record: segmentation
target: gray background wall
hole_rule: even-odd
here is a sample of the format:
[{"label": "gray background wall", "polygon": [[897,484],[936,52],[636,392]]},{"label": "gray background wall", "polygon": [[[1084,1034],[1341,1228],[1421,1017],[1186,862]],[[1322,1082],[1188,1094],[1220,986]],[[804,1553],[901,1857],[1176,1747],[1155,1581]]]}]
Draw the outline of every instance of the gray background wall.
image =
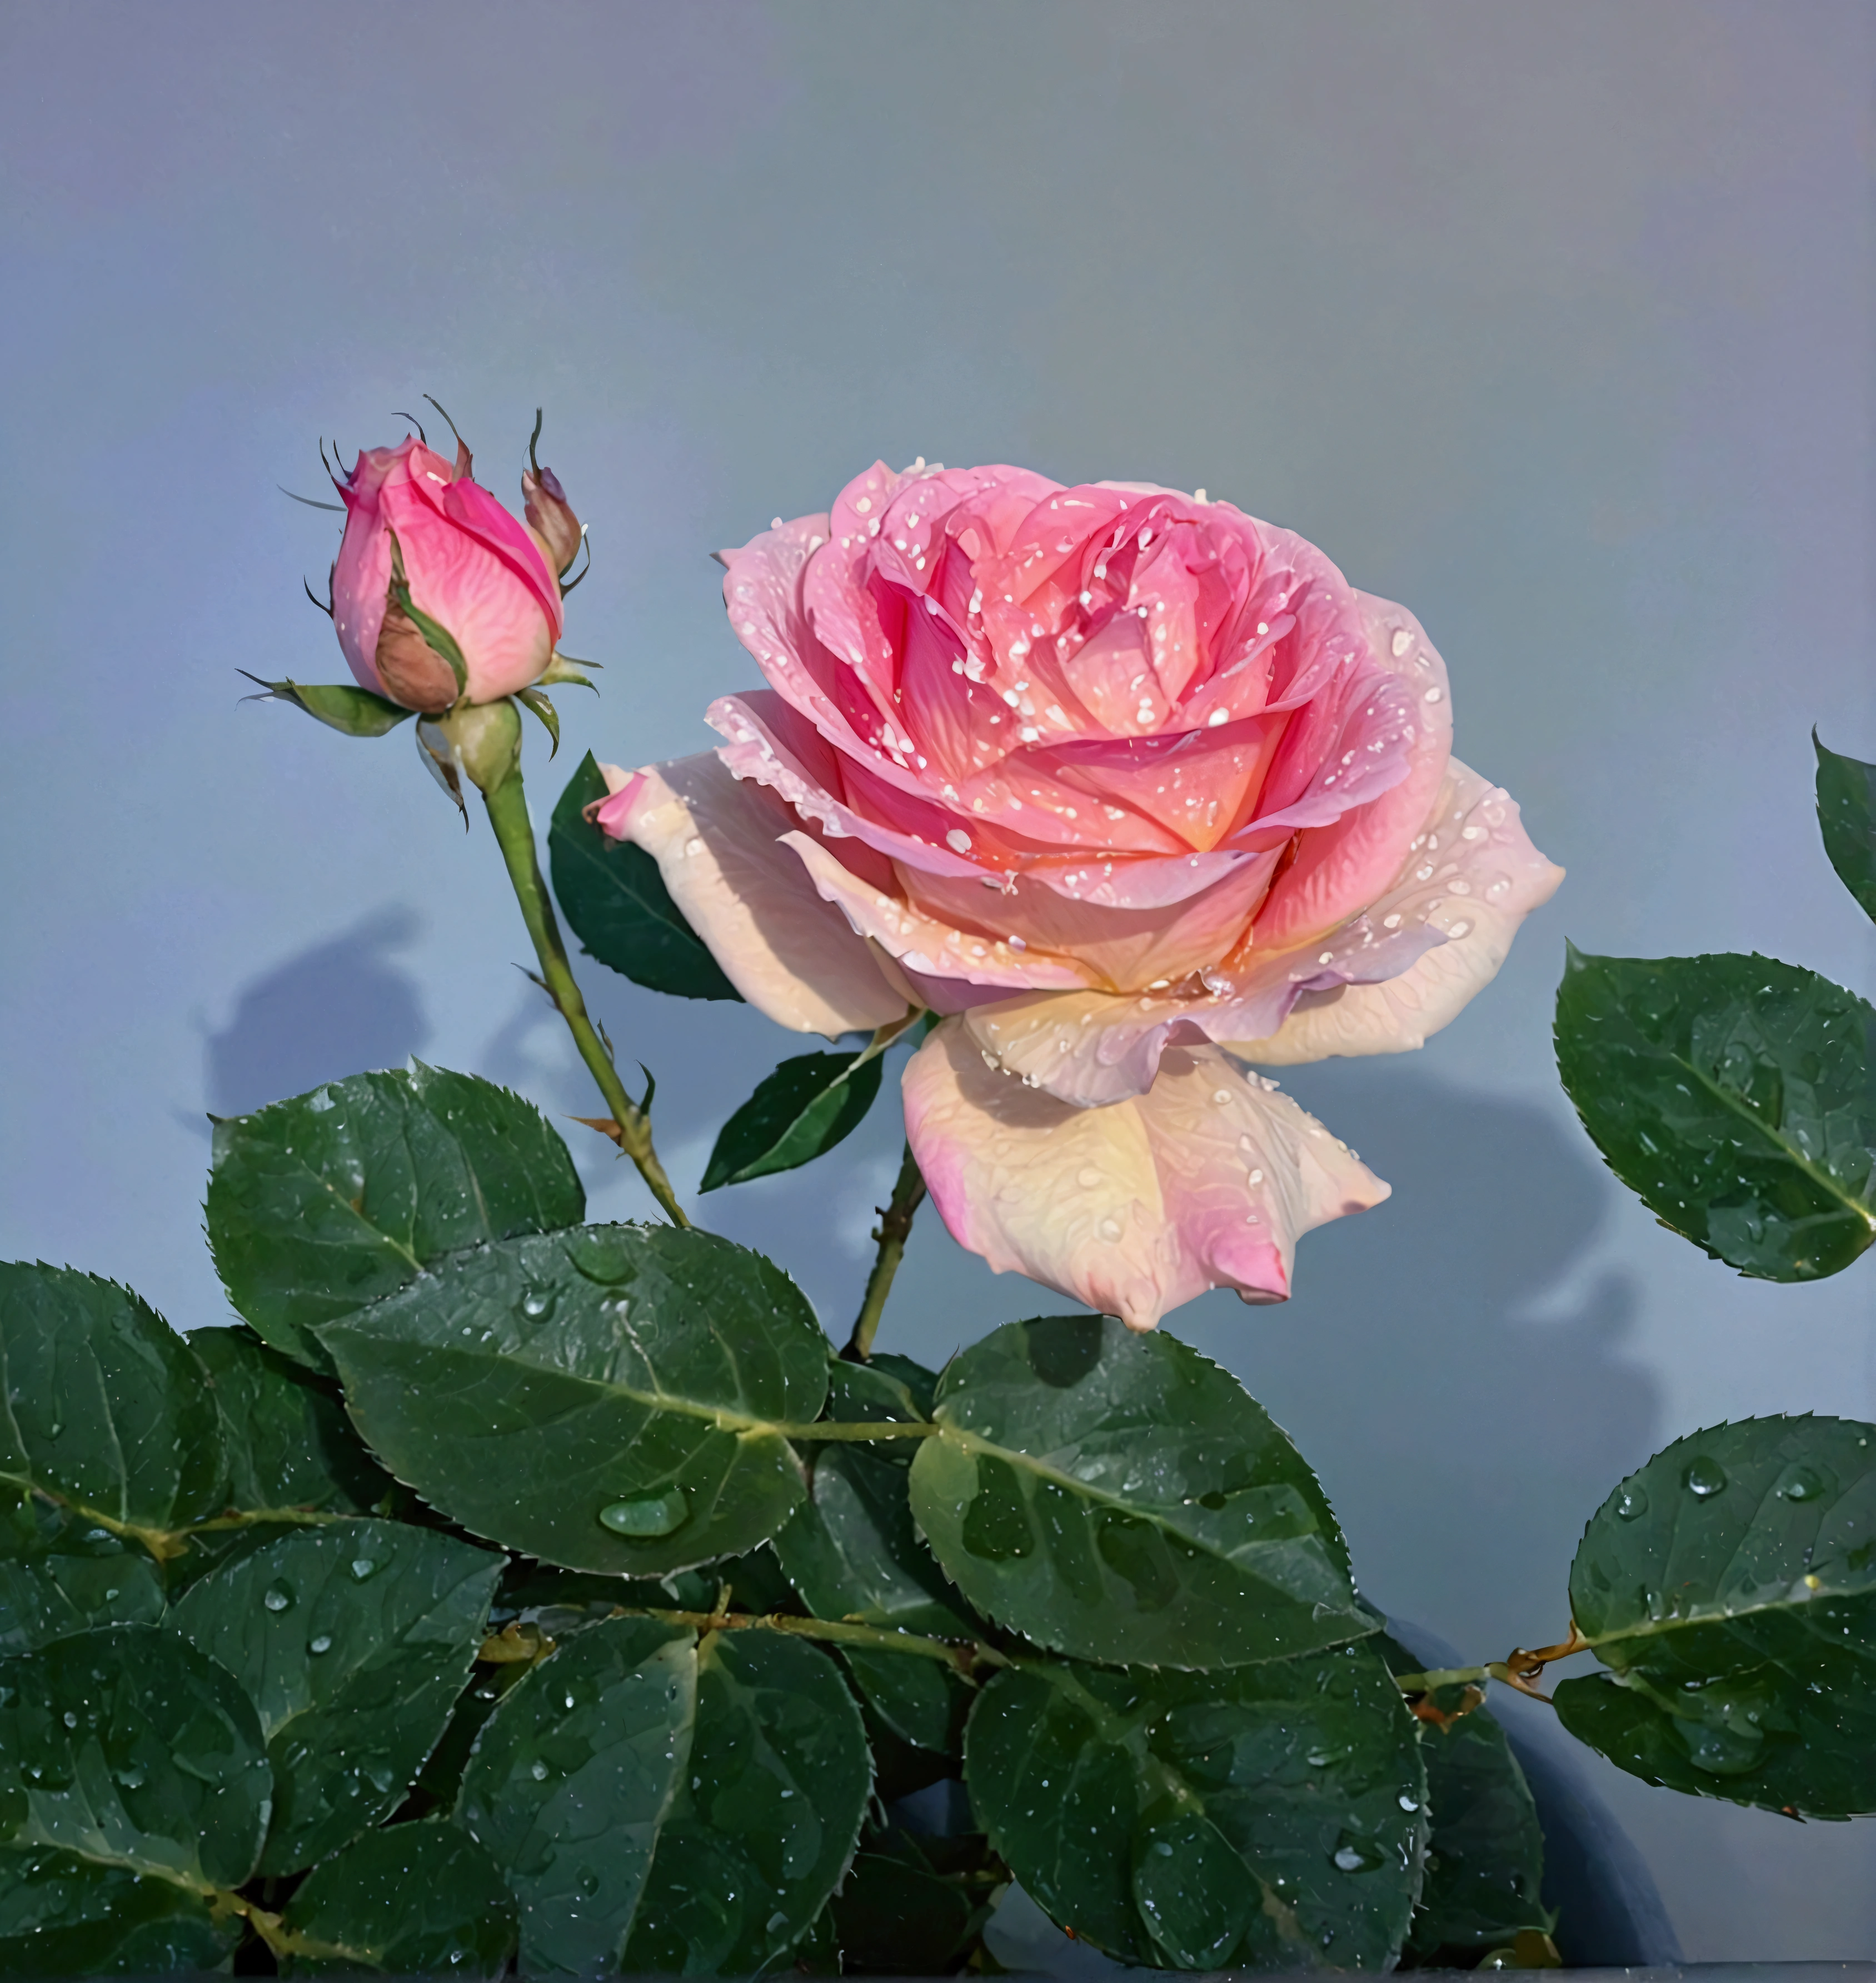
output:
[{"label": "gray background wall", "polygon": [[[1697,1424],[1766,1410],[1876,1414],[1869,1272],[1796,1291],[1740,1281],[1658,1229],[1605,1175],[1555,1087],[1547,1020],[1564,938],[1618,953],[1762,948],[1870,988],[1876,950],[1825,867],[1807,812],[1808,732],[1876,757],[1870,615],[1872,13],[1839,0],[1038,0],[653,5],[11,4],[0,12],[5,450],[0,1247],[125,1278],[185,1327],[226,1315],[198,1233],[205,1120],[412,1052],[513,1082],[557,1111],[591,1106],[566,1040],[513,965],[526,948],[483,826],[464,838],[407,741],[351,745],[279,707],[242,706],[235,669],[333,680],[340,657],[298,587],[330,557],[331,523],[275,491],[319,492],[316,438],[386,443],[425,390],[447,404],[510,500],[533,406],[596,549],[567,645],[606,664],[602,700],[563,694],[571,748],[634,762],[701,747],[704,704],[753,674],[724,623],[708,549],[811,510],[872,459],[1017,460],[1057,475],[1199,484],[1318,539],[1359,584],[1410,604],[1452,665],[1461,754],[1509,785],[1570,880],[1490,993],[1420,1057],[1302,1072],[1291,1085],[1396,1185],[1387,1207],[1305,1242],[1296,1300],[1273,1312],[1208,1297],[1175,1325],[1244,1375],[1322,1470],[1376,1598],[1483,1657],[1563,1628],[1564,1569],[1581,1522],[1621,1472]],[[1657,1874],[1691,1955],[1876,1954],[1871,1835],[1679,1801],[1593,1768]],[[664,1002],[589,970],[614,1036],[658,1071],[663,1146],[692,1187],[717,1122],[791,1042],[750,1012]],[[898,1133],[888,1110],[825,1165],[712,1202],[721,1228],[774,1252],[844,1331]],[[965,1257],[924,1220],[883,1339],[931,1359],[1048,1299]],[[600,1215],[640,1211],[637,1183],[596,1144],[578,1145]]]}]

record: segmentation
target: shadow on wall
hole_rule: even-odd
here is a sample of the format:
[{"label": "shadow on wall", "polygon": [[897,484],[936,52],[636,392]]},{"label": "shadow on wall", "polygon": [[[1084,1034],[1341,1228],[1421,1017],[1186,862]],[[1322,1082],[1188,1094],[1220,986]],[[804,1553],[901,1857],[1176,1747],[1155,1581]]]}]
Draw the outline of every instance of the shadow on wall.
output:
[{"label": "shadow on wall", "polygon": [[1376,1600],[1470,1646],[1478,1632],[1560,1636],[1567,1624],[1567,1568],[1584,1523],[1608,1492],[1658,1443],[1660,1401],[1655,1379],[1626,1354],[1637,1297],[1630,1277],[1587,1263],[1615,1188],[1567,1112],[1458,1088],[1426,1068],[1367,1062],[1296,1069],[1286,1085],[1395,1188],[1386,1205],[1305,1238],[1299,1249],[1294,1299],[1284,1307],[1252,1312],[1212,1296],[1171,1323],[1235,1370],[1287,1428],[1325,1478]]},{"label": "shadow on wall", "polygon": [[227,1025],[205,1037],[206,1083],[209,1109],[216,1115],[238,1115],[354,1072],[400,1065],[421,1048],[428,1032],[417,988],[390,954],[409,943],[417,932],[417,918],[407,908],[393,906],[379,911],[346,932],[301,951],[241,989]]}]

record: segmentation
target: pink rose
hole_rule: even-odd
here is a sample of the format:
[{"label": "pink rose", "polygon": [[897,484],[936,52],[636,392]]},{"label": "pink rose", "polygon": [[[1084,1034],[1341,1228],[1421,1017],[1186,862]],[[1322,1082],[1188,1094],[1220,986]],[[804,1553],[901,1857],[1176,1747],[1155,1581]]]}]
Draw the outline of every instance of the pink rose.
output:
[{"label": "pink rose", "polygon": [[[563,626],[560,588],[540,539],[471,479],[469,450],[460,445],[454,467],[418,440],[407,439],[399,448],[366,450],[339,489],[348,515],[333,577],[333,621],[356,681],[406,707],[432,713],[447,709],[463,694],[472,703],[489,703],[531,685],[547,668]],[[454,670],[408,607],[433,623],[454,642],[466,669],[466,684],[460,687]]]},{"label": "pink rose", "polygon": [[1445,668],[1410,614],[1360,593],[1309,543],[1231,507],[1142,484],[1061,485],[1009,466],[946,470],[875,466],[843,490],[831,514],[779,525],[727,558],[730,617],[771,686],[711,707],[724,747],[621,780],[597,818],[655,855],[672,895],[742,993],[784,1025],[828,1033],[880,1025],[912,1002],[948,1016],[910,1062],[903,1082],[909,1137],[941,1213],[962,1244],[1142,1328],[1206,1287],[1230,1286],[1248,1301],[1284,1299],[1300,1233],[1386,1196],[1388,1188],[1246,1062],[1268,1065],[1417,1048],[1496,972],[1520,921],[1561,879],[1526,838],[1509,797],[1452,758]]}]

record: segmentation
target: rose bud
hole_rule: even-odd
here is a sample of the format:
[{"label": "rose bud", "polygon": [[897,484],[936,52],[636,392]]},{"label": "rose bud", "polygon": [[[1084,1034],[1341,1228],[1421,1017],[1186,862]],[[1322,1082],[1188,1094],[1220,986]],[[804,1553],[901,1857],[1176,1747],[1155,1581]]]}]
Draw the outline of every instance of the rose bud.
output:
[{"label": "rose bud", "polygon": [[582,540],[582,528],[557,477],[550,469],[523,471],[522,477],[525,516],[530,533],[556,573],[563,575],[577,559]]},{"label": "rose bud", "polygon": [[624,777],[594,815],[602,828],[652,853],[674,898],[744,997],[787,1027],[834,1034],[889,1023],[911,1002],[944,1016],[903,1075],[908,1140],[938,1212],[961,1244],[1139,1328],[1212,1286],[1261,1302],[1287,1296],[1298,1236],[1385,1197],[1388,1188],[1256,1068],[1413,1049],[1450,1021],[1499,969],[1520,924],[1561,878],[1526,835],[1510,795],[1455,757],[1445,667],[1411,613],[1356,590],[1314,545],[1226,504],[1134,483],[1065,487],[1013,466],[926,470],[874,466],[842,490],[831,513],[779,523],[726,558],[725,604],[767,685],[713,705],[718,750]]},{"label": "rose bud", "polygon": [[334,625],[353,674],[361,685],[416,711],[438,712],[463,699],[489,703],[531,685],[548,667],[563,624],[559,585],[533,534],[469,477],[467,450],[460,447],[455,466],[417,440],[408,439],[398,448],[365,450],[339,490],[348,516],[332,583]]}]

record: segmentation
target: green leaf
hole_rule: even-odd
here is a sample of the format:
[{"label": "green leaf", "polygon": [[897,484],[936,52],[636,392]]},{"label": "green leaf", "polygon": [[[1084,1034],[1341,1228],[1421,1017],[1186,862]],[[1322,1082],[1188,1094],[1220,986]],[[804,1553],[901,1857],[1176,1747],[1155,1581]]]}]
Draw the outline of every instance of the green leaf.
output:
[{"label": "green leaf", "polygon": [[0,1848],[0,1977],[148,1976],[176,1971],[206,1972],[223,1968],[241,1931],[239,1917],[215,1920],[205,1899],[163,1878],[142,1876],[44,1847],[21,1850]]},{"label": "green leaf", "polygon": [[0,1274],[0,1483],[34,1489],[142,1539],[159,1556],[175,1547],[175,1532],[219,1510],[226,1465],[214,1396],[206,1371],[182,1339],[139,1297],[114,1283],[74,1271],[23,1263],[3,1263]]},{"label": "green leaf", "polygon": [[267,691],[266,697],[246,697],[246,701],[273,699],[286,702],[344,734],[360,737],[376,737],[387,734],[416,713],[371,691],[350,684],[299,684],[289,679],[269,682],[242,670],[238,671]]},{"label": "green leaf", "polygon": [[975,1811],[1018,1880],[1057,1922],[1120,1961],[1178,1968],[1387,1968],[1407,1932],[1426,1838],[1426,1777],[1412,1720],[1381,1660],[1366,1646],[1206,1674],[1111,1670],[1049,1659],[1029,1660],[998,1673],[981,1694],[966,1731],[966,1777]]},{"label": "green leaf", "polygon": [[1562,1082],[1607,1162],[1665,1225],[1750,1276],[1790,1282],[1818,1279],[1844,1268],[1876,1239],[1876,1017],[1866,1002],[1815,974],[1754,955],[1646,960],[1589,957],[1571,948],[1557,1001],[1556,1045]]},{"label": "green leaf", "polygon": [[700,1188],[705,1191],[801,1166],[837,1145],[858,1126],[879,1093],[883,1061],[854,1053],[814,1053],[785,1060],[759,1085],[752,1097],[734,1113],[717,1139]]},{"label": "green leaf", "polygon": [[911,1511],[940,1563],[977,1610],[1054,1650],[1102,1662],[1206,1669],[1281,1657],[1355,1638],[1378,1628],[1350,1584],[1346,1548],[1319,1484],[1288,1439],[1230,1374],[1163,1331],[1136,1334],[1112,1318],[1067,1316],[1005,1325],[948,1365],[936,1393],[937,1436],[924,1440],[910,1471]]},{"label": "green leaf", "polygon": [[[1423,1885],[1407,1947],[1420,1966],[1473,1967],[1479,1951],[1510,1944],[1522,1931],[1547,1935],[1556,1923],[1541,1900],[1544,1841],[1530,1787],[1501,1726],[1486,1709],[1480,1706],[1445,1723],[1421,1718],[1416,1725],[1427,1772],[1428,1807],[1432,1828]],[[1381,1635],[1373,1643],[1394,1674],[1420,1672],[1423,1664],[1389,1636]]]},{"label": "green leaf", "polygon": [[584,1215],[584,1194],[563,1140],[530,1103],[484,1080],[413,1063],[409,1070],[361,1074],[216,1125],[214,1163],[206,1202],[208,1232],[218,1269],[235,1308],[272,1346],[320,1370],[330,1368],[312,1332],[404,1286],[440,1255],[487,1241],[577,1225]]},{"label": "green leaf", "polygon": [[1868,915],[1876,920],[1876,765],[1830,751],[1818,741],[1814,730],[1813,739],[1817,759],[1816,781],[1817,808],[1825,850],[1834,870]]},{"label": "green leaf", "polygon": [[1555,1695],[1559,1716],[1571,1732],[1630,1773],[1680,1791],[1811,1817],[1842,1817],[1876,1811],[1876,1426],[1844,1420],[1768,1417],[1712,1427],[1674,1443],[1620,1486],[1591,1520],[1570,1570],[1572,1614],[1611,1672],[1562,1682]]},{"label": "green leaf", "polygon": [[554,809],[548,838],[553,894],[587,955],[652,990],[695,998],[740,1000],[740,995],[674,902],[651,854],[632,843],[615,841],[585,817],[585,808],[608,796],[605,781],[590,752],[578,767]]},{"label": "green leaf", "polygon": [[[831,1905],[845,1969],[889,1975],[944,1975],[954,1971],[971,1948],[992,1911],[987,1902],[995,1876],[941,1872],[927,1854],[926,1842],[895,1825],[864,1844]],[[930,1841],[936,1850],[965,1841]],[[981,1849],[985,1842],[979,1838],[969,1841]]]},{"label": "green leaf", "polygon": [[190,1587],[169,1614],[169,1627],[234,1674],[256,1705],[275,1779],[274,1805],[260,1869],[270,1876],[295,1871],[326,1856],[396,1809],[444,1729],[468,1676],[503,1560],[436,1530],[359,1519],[299,1529],[226,1562]]},{"label": "green leaf", "polygon": [[964,1722],[973,1698],[973,1690],[955,1669],[929,1658],[857,1646],[843,1646],[838,1649],[863,1698],[864,1705],[892,1736],[935,1758],[961,1755]]},{"label": "green leaf", "polygon": [[130,1624],[80,1632],[0,1664],[0,1841],[78,1852],[94,1862],[164,1878],[198,1893],[239,1885],[256,1870],[273,1784],[253,1704],[226,1668],[165,1628]]},{"label": "green leaf", "polygon": [[330,1955],[295,1955],[286,1974],[354,1973],[360,1967],[395,1975],[492,1979],[503,1976],[517,1945],[517,1908],[499,1867],[476,1841],[450,1824],[407,1823],[367,1833],[313,1871],[285,1904],[283,1924],[307,1943],[333,1951]]},{"label": "green leaf", "polygon": [[228,1496],[232,1506],[242,1510],[284,1510],[363,1513],[382,1499],[391,1483],[360,1443],[328,1380],[316,1379],[303,1365],[269,1348],[242,1327],[211,1327],[192,1331],[188,1344],[209,1372],[221,1413],[229,1469]]},{"label": "green leaf", "polygon": [[935,1406],[938,1373],[917,1363],[914,1359],[894,1353],[874,1352],[864,1366],[848,1366],[851,1368],[864,1368],[877,1374],[882,1374],[904,1386],[911,1403],[915,1417],[921,1422],[930,1422]]},{"label": "green leaf", "polygon": [[0,1656],[24,1652],[70,1633],[109,1623],[153,1623],[162,1616],[166,1601],[162,1578],[149,1556],[79,1516],[32,1494],[0,1490]]},{"label": "green leaf", "polygon": [[456,1807],[456,1821],[483,1844],[504,1868],[520,1906],[520,1967],[523,1975],[591,1974],[614,1969],[642,1894],[658,1834],[689,1761],[697,1697],[694,1635],[649,1619],[624,1617],[594,1626],[533,1667],[500,1702],[478,1737]]},{"label": "green leaf", "polygon": [[505,1547],[574,1569],[654,1577],[755,1547],[779,1528],[804,1496],[801,1468],[780,1427],[814,1418],[828,1386],[825,1339],[794,1283],[762,1256],[696,1229],[620,1225],[590,1227],[494,1245],[444,1259],[406,1290],[321,1332],[343,1378],[348,1409],[375,1453],[393,1472],[455,1522]]},{"label": "green leaf", "polygon": [[808,1643],[758,1631],[711,1634],[697,1652],[697,1722],[689,1761],[659,1836],[651,1868],[621,1965],[625,1972],[748,1975],[774,1964],[809,1931],[852,1858],[871,1787],[871,1768],[859,1711],[831,1661]]}]

